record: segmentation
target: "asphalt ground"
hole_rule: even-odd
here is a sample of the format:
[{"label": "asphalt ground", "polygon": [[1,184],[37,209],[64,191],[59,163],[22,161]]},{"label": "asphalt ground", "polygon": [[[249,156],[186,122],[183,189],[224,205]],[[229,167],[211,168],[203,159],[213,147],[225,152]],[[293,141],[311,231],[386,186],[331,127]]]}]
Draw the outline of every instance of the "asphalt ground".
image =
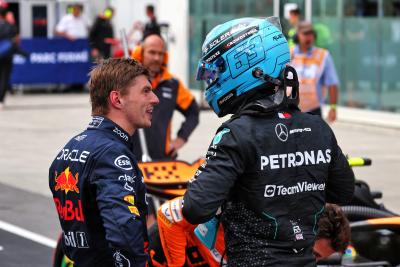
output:
[{"label": "asphalt ground", "polygon": [[[90,106],[88,94],[33,94],[8,96],[5,110],[0,111],[0,267],[19,266],[51,266],[54,244],[61,230],[48,185],[48,168],[52,160],[70,137],[84,129],[90,119]],[[354,169],[357,178],[368,182],[372,190],[379,190],[383,192],[383,199],[379,200],[388,208],[400,214],[400,198],[397,191],[400,186],[400,152],[400,128],[386,127],[384,123],[369,123],[364,119],[370,115],[361,111],[354,113],[352,121],[352,113],[339,107],[339,121],[332,125],[342,150],[350,156],[360,156],[372,158],[373,166]],[[210,111],[202,111],[200,119],[200,124],[191,137],[187,145],[180,151],[179,158],[190,162],[204,155],[218,127],[223,122]],[[177,113],[172,124],[177,130],[183,118]],[[400,115],[389,116],[391,120],[400,121]],[[18,228],[11,230],[3,225],[10,225]],[[340,120],[341,113],[345,119]],[[386,123],[390,127],[390,120]]]},{"label": "asphalt ground", "polygon": [[53,254],[53,249],[35,242],[3,230],[0,230],[0,260],[1,266],[6,267],[19,267],[24,266],[35,267],[52,266],[52,257],[49,256]]}]

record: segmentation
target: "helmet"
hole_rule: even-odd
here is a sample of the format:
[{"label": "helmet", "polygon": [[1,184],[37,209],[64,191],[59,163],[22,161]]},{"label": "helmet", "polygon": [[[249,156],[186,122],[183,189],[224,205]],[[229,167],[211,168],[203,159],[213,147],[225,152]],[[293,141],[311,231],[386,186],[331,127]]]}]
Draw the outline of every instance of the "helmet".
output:
[{"label": "helmet", "polygon": [[290,52],[287,42],[280,28],[279,19],[275,17],[269,18],[246,18],[236,19],[217,26],[208,33],[202,47],[202,56],[199,62],[196,78],[198,80],[203,80],[208,84],[205,93],[205,97],[210,106],[219,117],[221,117],[229,113],[234,113],[235,109],[239,105],[251,94],[249,92],[255,93],[259,88],[273,93],[276,86],[280,85],[280,76],[282,71],[290,60]]}]

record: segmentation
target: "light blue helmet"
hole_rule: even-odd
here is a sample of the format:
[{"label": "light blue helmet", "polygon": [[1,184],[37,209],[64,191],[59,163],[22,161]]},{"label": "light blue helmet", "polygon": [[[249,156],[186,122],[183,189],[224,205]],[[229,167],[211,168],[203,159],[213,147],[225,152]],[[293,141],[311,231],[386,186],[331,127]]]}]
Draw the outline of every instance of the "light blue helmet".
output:
[{"label": "light blue helmet", "polygon": [[244,101],[244,97],[248,96],[250,91],[255,91],[260,88],[273,90],[276,86],[280,84],[280,76],[282,71],[290,60],[290,52],[287,42],[280,28],[279,19],[275,17],[269,18],[246,18],[236,19],[217,26],[208,33],[202,47],[202,56],[199,62],[196,79],[206,81],[208,86],[205,92],[205,97],[210,106],[219,117],[223,116],[230,113],[234,113],[236,108]]}]

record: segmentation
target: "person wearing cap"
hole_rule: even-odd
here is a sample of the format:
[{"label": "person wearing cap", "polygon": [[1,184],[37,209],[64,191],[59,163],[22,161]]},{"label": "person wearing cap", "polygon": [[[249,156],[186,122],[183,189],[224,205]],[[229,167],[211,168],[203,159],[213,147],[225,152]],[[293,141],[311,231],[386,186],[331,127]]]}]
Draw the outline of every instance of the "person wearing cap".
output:
[{"label": "person wearing cap", "polygon": [[298,43],[295,47],[291,49],[291,64],[296,70],[299,76],[300,88],[300,102],[299,106],[302,111],[322,116],[321,107],[328,90],[329,94],[329,105],[330,107],[327,118],[328,123],[336,120],[337,116],[336,108],[338,97],[338,86],[339,82],[335,67],[332,58],[326,49],[315,47],[316,33],[311,23],[304,21],[299,23],[297,29]]}]

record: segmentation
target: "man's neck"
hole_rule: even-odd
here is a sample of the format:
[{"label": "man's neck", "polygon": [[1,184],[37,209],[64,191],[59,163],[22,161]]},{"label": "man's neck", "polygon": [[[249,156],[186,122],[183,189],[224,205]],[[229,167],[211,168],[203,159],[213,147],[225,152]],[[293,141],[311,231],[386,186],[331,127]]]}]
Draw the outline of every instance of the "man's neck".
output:
[{"label": "man's neck", "polygon": [[126,120],[124,115],[119,113],[118,111],[111,111],[106,115],[103,116],[109,119],[115,123],[121,128],[125,131],[132,137],[136,129],[135,128],[135,127]]}]

